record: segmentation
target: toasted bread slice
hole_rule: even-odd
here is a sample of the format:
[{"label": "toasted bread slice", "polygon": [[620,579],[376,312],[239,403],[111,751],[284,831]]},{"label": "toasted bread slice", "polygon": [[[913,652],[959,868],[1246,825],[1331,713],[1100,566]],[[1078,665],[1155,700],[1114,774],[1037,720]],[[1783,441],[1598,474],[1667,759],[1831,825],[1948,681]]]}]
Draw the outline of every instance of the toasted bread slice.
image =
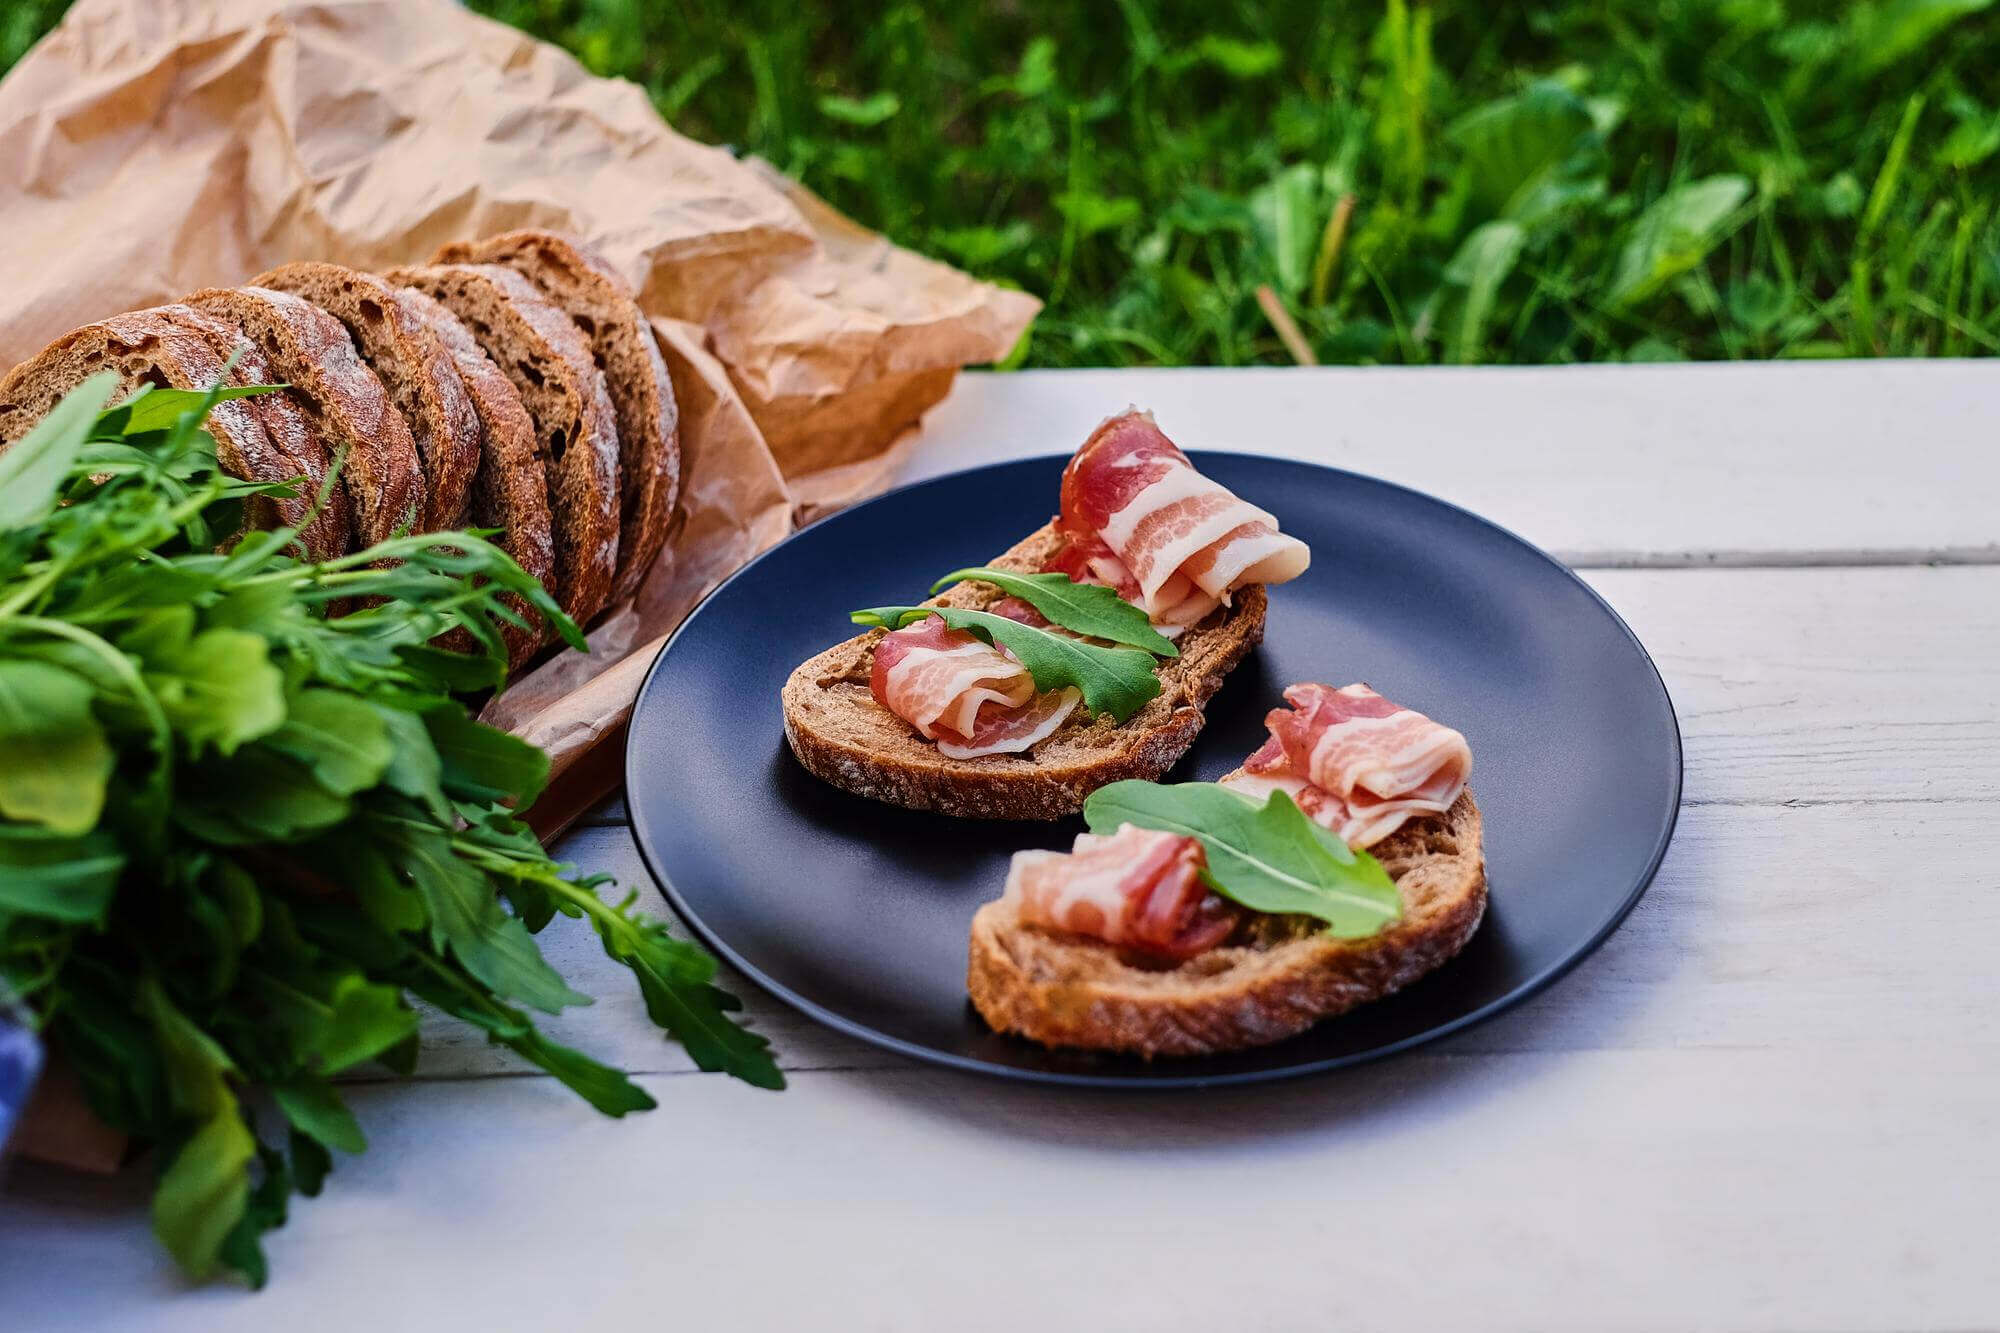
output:
[{"label": "toasted bread slice", "polygon": [[[969,818],[1054,820],[1078,812],[1089,793],[1116,780],[1160,777],[1185,753],[1205,723],[1203,708],[1227,675],[1262,639],[1267,599],[1261,584],[1239,589],[1233,605],[1218,611],[1179,638],[1180,656],[1160,663],[1161,694],[1121,725],[1107,716],[1077,716],[1027,753],[952,760],[873,698],[869,684],[878,629],[848,640],[802,663],[789,678],[781,694],[786,735],[793,751],[807,771],[845,791],[897,805]],[[990,563],[1000,569],[1037,572],[1063,541],[1050,524]],[[967,581],[926,603],[980,608],[1002,599],[994,585]]]},{"label": "toasted bread slice", "polygon": [[1097,941],[1022,923],[1012,903],[997,900],[978,909],[971,932],[967,985],[974,1005],[991,1027],[1050,1045],[1167,1056],[1207,1054],[1281,1041],[1326,1018],[1397,991],[1454,956],[1475,933],[1487,905],[1480,813],[1468,791],[1447,812],[1412,821],[1371,850],[1395,880],[1404,902],[1402,919],[1364,939],[1331,939],[1309,918],[1256,916],[1226,944],[1173,967],[1146,966]]},{"label": "toasted bread slice", "polygon": [[326,262],[294,262],[252,278],[251,286],[292,293],[340,320],[411,432],[424,475],[425,503],[416,531],[440,531],[464,526],[469,495],[480,463],[480,423],[456,366],[425,319],[395,286],[376,276]]},{"label": "toasted bread slice", "polygon": [[680,457],[677,404],[669,374],[650,326],[629,285],[603,256],[576,240],[548,231],[523,229],[472,243],[447,244],[433,259],[439,264],[498,264],[518,271],[570,316],[590,341],[593,355],[606,380],[618,422],[621,507],[618,568],[610,597],[616,603],[634,594],[668,538],[679,491]]}]

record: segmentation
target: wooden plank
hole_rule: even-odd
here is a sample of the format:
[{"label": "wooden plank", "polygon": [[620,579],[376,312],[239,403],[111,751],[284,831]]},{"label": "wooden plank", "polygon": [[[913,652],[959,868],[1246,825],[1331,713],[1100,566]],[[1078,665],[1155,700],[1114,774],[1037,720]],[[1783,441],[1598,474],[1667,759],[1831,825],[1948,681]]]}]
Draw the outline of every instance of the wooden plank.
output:
[{"label": "wooden plank", "polygon": [[709,1078],[648,1079],[662,1107],[619,1123],[596,1117],[543,1081],[505,1080],[354,1092],[372,1144],[269,1241],[274,1285],[254,1298],[223,1287],[183,1293],[146,1233],[139,1176],[79,1193],[39,1171],[20,1176],[0,1225],[0,1282],[13,1328],[219,1331],[276,1327],[685,1328],[1069,1329],[1076,1328],[1884,1329],[1989,1327],[2000,1300],[1990,1202],[2000,1191],[1992,1069],[2000,1048],[1947,1043],[1919,1028],[1861,1061],[1812,1046],[1416,1056],[1302,1084],[1198,1097],[1129,1098],[993,1085],[937,1072],[807,1074],[777,1097]]},{"label": "wooden plank", "polygon": [[905,482],[1006,458],[1069,451],[1106,415],[1130,404],[1151,408],[1182,445],[1299,457],[1384,477],[1468,506],[1581,566],[2000,561],[2000,515],[1990,450],[2000,371],[1989,361],[1883,361],[1866,362],[1519,368],[1371,368],[1051,371],[968,375],[926,421],[924,436],[897,479]]},{"label": "wooden plank", "polygon": [[1602,571],[1587,576],[1654,655],[1676,706],[1684,738],[1688,802],[1752,802],[2000,800],[2000,568],[1917,569]]}]

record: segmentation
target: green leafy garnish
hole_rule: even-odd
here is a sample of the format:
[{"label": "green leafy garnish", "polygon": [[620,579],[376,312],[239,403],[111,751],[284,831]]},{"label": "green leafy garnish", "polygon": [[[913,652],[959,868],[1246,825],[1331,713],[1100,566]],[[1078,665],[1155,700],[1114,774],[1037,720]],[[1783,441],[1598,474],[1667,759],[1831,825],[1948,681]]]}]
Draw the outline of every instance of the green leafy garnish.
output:
[{"label": "green leafy garnish", "polygon": [[1047,691],[1072,686],[1079,688],[1089,711],[1106,713],[1122,723],[1161,692],[1152,655],[1134,648],[1103,648],[986,612],[947,606],[890,606],[850,612],[852,623],[896,630],[932,614],[943,618],[951,628],[967,631],[1006,648],[1030,671],[1038,690]]},{"label": "green leafy garnish", "polygon": [[1104,586],[1079,583],[1061,573],[1025,574],[985,567],[958,570],[941,578],[930,590],[933,596],[952,583],[972,579],[990,583],[1030,604],[1051,623],[1081,635],[1142,649],[1158,657],[1177,658],[1179,649],[1155,629],[1144,611]]},{"label": "green leafy garnish", "polygon": [[1213,783],[1162,784],[1130,779],[1101,787],[1086,800],[1083,814],[1093,833],[1110,833],[1123,823],[1195,837],[1203,844],[1208,863],[1207,879],[1216,892],[1250,909],[1264,913],[1309,915],[1327,923],[1329,934],[1343,938],[1366,938],[1401,916],[1401,898],[1392,879],[1373,856],[1352,850],[1335,834],[1310,821],[1284,791],[1275,791],[1262,803]]},{"label": "green leafy garnish", "polygon": [[[338,1153],[361,1152],[367,1140],[333,1078],[368,1061],[408,1074],[417,1055],[419,999],[482,1031],[613,1116],[652,1107],[652,1097],[624,1073],[542,1036],[535,1016],[589,1003],[541,955],[535,936],[557,916],[586,919],[609,955],[633,971],[648,1012],[700,1065],[770,1089],[784,1083],[764,1039],[739,1025],[708,954],[551,859],[521,819],[550,774],[545,752],[476,721],[456,693],[501,682],[516,597],[576,645],[582,639],[537,581],[477,533],[420,533],[322,563],[300,559],[294,531],[239,532],[246,498],[291,489],[224,477],[202,420],[220,394],[153,390],[106,412],[111,378],[80,387],[0,458],[0,974],[75,1071],[96,1114],[158,1150],[153,1229],[174,1260],[196,1278],[227,1269],[258,1285],[267,1271],[259,1237],[282,1222],[292,1193],[317,1193]],[[478,651],[444,652],[433,640],[462,628]],[[329,620],[334,601],[366,608]]]}]

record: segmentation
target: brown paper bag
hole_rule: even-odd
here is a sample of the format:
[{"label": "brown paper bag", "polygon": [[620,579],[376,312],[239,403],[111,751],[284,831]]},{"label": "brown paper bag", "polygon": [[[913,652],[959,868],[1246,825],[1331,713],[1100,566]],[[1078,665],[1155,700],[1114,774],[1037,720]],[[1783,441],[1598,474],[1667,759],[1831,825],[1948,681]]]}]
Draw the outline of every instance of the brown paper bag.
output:
[{"label": "brown paper bag", "polygon": [[1039,305],[902,250],[846,219],[767,166],[676,135],[635,85],[591,76],[563,52],[441,0],[78,0],[62,23],[0,83],[0,364],[13,365],[73,326],[210,285],[229,285],[290,259],[324,259],[370,269],[424,260],[441,244],[531,225],[568,231],[597,247],[633,284],[656,327],[680,400],[685,479],[675,539],[635,598],[592,630],[590,656],[565,651],[509,687],[484,715],[550,750],[556,777],[535,815],[546,837],[617,784],[617,743],[652,651],[716,582],[790,531],[800,513],[840,505],[879,487],[894,462],[894,445],[947,390],[958,367],[1004,356]]}]

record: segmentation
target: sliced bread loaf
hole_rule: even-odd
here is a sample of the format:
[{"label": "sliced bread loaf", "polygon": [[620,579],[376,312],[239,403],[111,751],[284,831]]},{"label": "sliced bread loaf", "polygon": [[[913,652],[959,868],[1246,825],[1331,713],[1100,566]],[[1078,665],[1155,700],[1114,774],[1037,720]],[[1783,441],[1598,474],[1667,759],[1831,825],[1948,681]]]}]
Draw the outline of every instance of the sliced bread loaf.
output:
[{"label": "sliced bread loaf", "polygon": [[416,448],[408,425],[390,401],[381,381],[359,356],[345,328],[328,313],[294,295],[265,288],[205,289],[185,298],[185,303],[239,328],[265,354],[270,371],[295,388],[342,467],[342,482],[355,507],[356,545],[367,546],[414,527],[424,511],[424,487]]},{"label": "sliced bread loaf", "polygon": [[669,374],[648,321],[628,284],[600,254],[571,239],[548,231],[523,230],[476,242],[447,245],[437,254],[436,263],[501,264],[522,274],[570,317],[589,340],[596,363],[604,375],[617,416],[621,502],[619,558],[611,599],[619,602],[634,593],[668,538],[679,489],[680,461],[677,405]]},{"label": "sliced bread loaf", "polygon": [[[460,320],[428,295],[405,286],[397,289],[404,301],[426,321],[455,364],[481,424],[481,462],[471,490],[470,514],[473,527],[501,529],[496,541],[525,571],[553,592],[556,587],[553,542],[545,476],[534,425],[513,383],[503,374]],[[524,601],[509,597],[508,604],[528,621],[528,627],[504,630],[513,667],[525,662],[547,637],[539,617]]]},{"label": "sliced bread loaf", "polygon": [[1393,877],[1403,900],[1403,918],[1365,939],[1332,939],[1309,918],[1257,916],[1224,945],[1167,968],[1131,960],[1100,942],[1024,923],[1005,899],[980,907],[971,929],[967,987],[974,1005],[991,1027],[1049,1045],[1171,1056],[1213,1053],[1279,1041],[1319,1021],[1394,992],[1441,965],[1466,945],[1483,917],[1487,899],[1480,814],[1468,791],[1445,813],[1413,821],[1371,850]]},{"label": "sliced bread loaf", "polygon": [[618,562],[618,439],[615,416],[606,385],[577,326],[519,273],[496,265],[435,265],[394,270],[385,276],[430,295],[462,321],[483,350],[512,382],[535,425],[543,462],[554,538],[558,604],[579,624],[585,624],[606,606]]},{"label": "sliced bread loaf", "polygon": [[[331,456],[318,427],[295,391],[288,388],[243,400],[258,417],[275,447],[300,465],[306,479],[298,499],[279,502],[279,511],[287,524],[311,518],[300,534],[309,557],[318,561],[344,555],[353,548],[352,500],[338,483],[327,491],[326,482],[331,469]],[[229,382],[236,386],[280,384],[259,348],[234,326],[183,304],[157,308],[170,320],[201,333],[230,366]],[[315,513],[310,512],[322,491],[326,491],[325,504]]]},{"label": "sliced bread loaf", "polygon": [[[1115,780],[1160,777],[1188,750],[1204,723],[1203,707],[1263,635],[1268,597],[1260,584],[1238,590],[1233,606],[1218,611],[1177,640],[1180,656],[1160,663],[1161,693],[1121,725],[1107,716],[1077,716],[1027,753],[953,760],[874,699],[870,686],[874,646],[885,632],[871,629],[808,660],[793,672],[780,694],[786,734],[794,754],[810,773],[842,789],[887,803],[969,818],[1054,820],[1077,812],[1090,792]],[[1039,530],[990,564],[997,569],[1038,571],[1063,541],[1052,525]],[[928,603],[981,608],[1001,599],[1002,591],[990,584],[964,582]]]},{"label": "sliced bread loaf", "polygon": [[[83,326],[58,339],[0,379],[0,448],[19,440],[73,388],[101,370],[114,370],[129,389],[145,385],[204,391],[226,380],[224,357],[200,330],[177,320],[166,310],[157,308],[123,314]],[[237,399],[216,404],[206,425],[216,444],[219,465],[228,474],[249,481],[276,482],[297,478],[308,471],[302,462],[276,447],[250,400]],[[312,499],[302,485],[300,497],[278,501],[260,497],[250,501],[248,519],[254,526],[267,527],[303,519]]]},{"label": "sliced bread loaf", "polygon": [[426,321],[399,293],[399,288],[376,276],[331,263],[299,262],[275,268],[253,279],[251,285],[292,293],[339,319],[411,431],[425,478],[426,503],[417,530],[434,532],[464,525],[470,492],[480,460],[479,419],[454,362]]}]

